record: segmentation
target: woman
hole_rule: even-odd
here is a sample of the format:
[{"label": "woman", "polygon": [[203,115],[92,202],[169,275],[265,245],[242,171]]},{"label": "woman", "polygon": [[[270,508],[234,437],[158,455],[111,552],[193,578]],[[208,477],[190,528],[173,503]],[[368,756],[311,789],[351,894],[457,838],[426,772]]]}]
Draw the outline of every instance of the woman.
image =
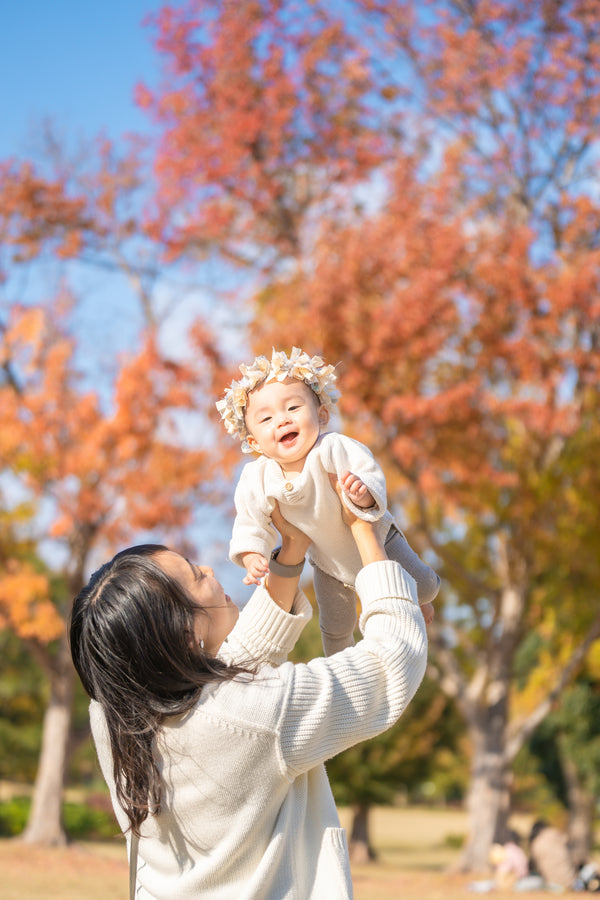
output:
[{"label": "woman", "polygon": [[372,525],[346,514],[364,564],[355,583],[362,605],[360,625],[365,640],[339,654],[296,665],[284,661],[311,614],[310,604],[297,586],[309,541],[274,510],[273,521],[283,539],[264,586],[258,587],[240,615],[208,567],[199,567],[160,545],[125,550],[95,574],[74,602],[70,627],[72,659],[91,700],[90,712],[94,741],[119,823],[127,838],[139,834],[136,892],[137,898],[206,898],[212,900],[343,900],[352,896],[348,851],[323,764],[337,753],[390,727],[405,709],[421,681],[426,663],[427,639],[413,579],[396,563],[388,560]]}]

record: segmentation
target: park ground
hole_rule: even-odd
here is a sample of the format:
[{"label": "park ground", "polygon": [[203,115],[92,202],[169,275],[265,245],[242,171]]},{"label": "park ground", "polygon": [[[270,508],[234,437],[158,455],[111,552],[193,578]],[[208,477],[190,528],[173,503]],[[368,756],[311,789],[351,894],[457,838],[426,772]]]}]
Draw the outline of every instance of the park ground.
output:
[{"label": "park ground", "polygon": [[[461,844],[466,832],[466,816],[461,810],[410,809],[375,809],[372,815],[372,839],[378,854],[378,861],[368,866],[353,866],[355,900],[468,900],[477,896],[469,887],[475,877],[457,872]],[[96,900],[128,900],[127,865],[123,840],[119,838],[111,843],[75,843],[68,847],[48,849],[28,846],[13,840],[0,841],[1,900]],[[526,836],[530,822],[525,819],[511,823]],[[509,895],[496,890],[490,897],[494,900],[505,900]],[[341,810],[342,825],[348,827],[351,819],[345,810]],[[512,900],[517,896],[525,899],[531,895],[511,894]]]}]

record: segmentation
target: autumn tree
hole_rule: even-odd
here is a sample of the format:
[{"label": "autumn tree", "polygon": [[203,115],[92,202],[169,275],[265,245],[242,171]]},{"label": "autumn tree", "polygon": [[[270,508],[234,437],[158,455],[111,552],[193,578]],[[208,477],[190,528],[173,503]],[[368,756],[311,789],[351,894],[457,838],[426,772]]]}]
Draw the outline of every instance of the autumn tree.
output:
[{"label": "autumn tree", "polygon": [[[67,172],[49,181],[26,165],[4,164],[0,173],[0,231],[15,265],[25,264],[45,248],[67,260],[111,249],[110,266],[129,237],[164,249],[162,261],[215,261],[224,281],[231,265],[245,272],[242,295],[256,286],[254,336],[259,350],[268,342],[305,344],[340,364],[344,424],[383,458],[392,498],[418,550],[433,553],[444,575],[446,613],[432,632],[435,673],[462,708],[472,743],[471,835],[464,864],[482,867],[492,840],[503,835],[507,820],[511,760],[575,670],[599,630],[593,602],[595,568],[589,549],[597,545],[596,480],[584,461],[598,454],[598,223],[593,165],[600,104],[597,15],[588,0],[518,4],[349,0],[335,4],[273,0],[194,0],[180,9],[166,7],[156,18],[157,46],[166,63],[166,81],[155,90],[140,88],[138,98],[155,119],[159,137],[154,156],[155,193],[141,218],[117,215],[115,204],[132,183],[110,175],[74,192],[65,191]],[[46,487],[57,510],[56,533],[73,551],[90,547],[85,529],[67,538],[68,521],[113,522],[93,475],[73,459],[72,424],[58,428],[58,410],[36,398],[36,379],[78,412],[90,435],[104,398],[73,386],[65,341],[39,342],[43,327],[5,323],[3,341],[25,327],[38,368],[18,359],[11,343],[4,349],[2,401],[16,426],[3,432],[3,458],[38,503]],[[549,649],[543,683],[530,684],[515,699],[512,675],[516,653],[530,628],[544,628]],[[140,358],[156,369],[167,396],[176,379],[150,340]],[[23,429],[40,417],[48,438],[34,440],[35,455],[23,455]],[[16,597],[33,574],[17,561],[10,572]],[[122,446],[153,456],[136,431]],[[144,503],[131,494],[131,521],[144,522]],[[115,438],[102,452],[132,459]],[[120,261],[140,288],[148,287],[126,257]],[[218,355],[206,332],[201,345],[206,358]],[[61,468],[63,452],[76,467],[74,477]],[[68,577],[85,565],[75,553]],[[164,502],[152,479],[152,501]],[[150,413],[141,420],[158,428]],[[38,580],[37,597],[48,597]]]},{"label": "autumn tree", "polygon": [[[557,176],[545,204],[536,191],[541,175],[522,181],[518,197],[511,186],[518,159],[503,179],[498,168],[501,148],[517,152],[513,142],[501,143],[486,170],[487,156],[465,141],[449,145],[436,172],[424,182],[420,159],[399,162],[389,181],[390,194],[376,215],[349,226],[324,226],[308,278],[305,273],[263,294],[257,328],[261,343],[286,339],[285,309],[294,308],[295,342],[322,349],[328,360],[341,361],[344,418],[356,436],[365,439],[386,463],[393,497],[403,503],[417,539],[434,550],[443,568],[448,615],[431,632],[441,685],[456,698],[468,724],[473,756],[470,798],[470,838],[464,861],[467,868],[485,868],[491,842],[503,839],[509,815],[510,762],[560,692],[600,630],[595,594],[597,569],[588,549],[597,538],[597,523],[588,520],[590,532],[573,529],[590,500],[587,461],[597,452],[598,370],[596,349],[599,335],[597,223],[599,210],[591,199],[566,190],[562,157],[543,177]],[[532,707],[510,710],[515,655],[530,628],[547,627],[553,654]],[[549,609],[557,558],[564,562],[559,605]],[[475,20],[463,39],[487,46],[485,28]],[[589,130],[579,143],[574,136],[571,163],[577,172],[582,148],[591,138]],[[538,93],[527,100],[524,87],[518,113],[527,123]],[[563,120],[566,154],[568,130],[594,129],[594,118],[574,124]],[[436,30],[437,40],[456,44],[457,25]],[[586,439],[591,456],[579,455],[576,446]],[[540,168],[544,159],[531,146],[528,153]],[[542,80],[541,97],[547,73],[527,71]],[[495,70],[487,53],[486,79]],[[572,47],[571,65],[576,68],[579,58]],[[571,560],[578,578],[569,579]],[[525,133],[533,144],[537,129]]]},{"label": "autumn tree", "polygon": [[198,260],[216,253],[223,265],[232,264],[254,273],[275,271],[283,261],[301,258],[311,241],[312,229],[321,209],[337,206],[348,187],[366,179],[390,152],[390,144],[379,125],[361,37],[351,35],[328,4],[273,0],[243,0],[239,3],[216,0],[192,0],[180,6],[165,6],[154,18],[155,44],[164,61],[164,79],[155,90],[140,84],[137,97],[157,127],[154,167],[157,189],[147,220],[151,234],[166,247],[169,256]]},{"label": "autumn tree", "polygon": [[[281,314],[284,297],[294,306],[296,342],[323,350],[327,359],[340,362],[343,416],[348,428],[385,462],[391,495],[415,545],[432,549],[440,560],[447,613],[430,632],[442,687],[457,699],[468,725],[473,755],[470,807],[472,824],[469,865],[484,866],[489,843],[502,837],[509,811],[510,763],[600,631],[595,593],[597,570],[590,548],[597,539],[597,524],[585,514],[591,495],[586,460],[575,447],[583,440],[597,454],[597,359],[585,351],[599,320],[592,308],[597,288],[593,283],[565,298],[565,281],[547,264],[541,270],[530,263],[531,243],[516,228],[475,241],[471,226],[461,247],[461,222],[438,226],[426,210],[421,223],[404,207],[408,194],[403,180],[399,217],[389,206],[376,221],[323,239],[313,281],[286,285],[263,298],[262,344],[286,340]],[[509,711],[514,659],[530,628],[544,628],[548,645],[545,676],[527,696],[532,706]],[[432,271],[430,246],[443,247],[447,257]],[[573,524],[582,521],[591,528],[587,534]]]},{"label": "autumn tree", "polygon": [[[178,313],[183,296],[199,294],[199,275],[178,271],[161,257],[162,249],[143,226],[148,179],[143,160],[143,142],[135,139],[117,146],[100,137],[73,151],[47,130],[33,160],[0,160],[0,484],[8,489],[0,495],[0,518],[10,523],[15,541],[2,540],[0,551],[0,621],[25,643],[49,678],[50,690],[31,819],[25,834],[26,840],[50,843],[64,840],[60,817],[73,683],[64,625],[70,603],[93,567],[118,547],[153,533],[160,541],[189,539],[199,502],[216,502],[234,448],[224,447],[218,471],[212,466],[211,433],[204,414],[213,404],[212,374],[219,364],[217,331],[204,320],[213,312],[199,302],[189,311],[175,338],[167,327],[171,313]],[[104,304],[113,311],[113,322],[104,315]],[[112,292],[118,292],[120,304],[112,302]]]},{"label": "autumn tree", "polygon": [[[32,782],[35,775],[39,743],[39,736],[44,708],[44,679],[40,669],[19,639],[9,629],[0,629],[0,657],[2,664],[0,671],[0,779],[14,781],[27,776]],[[31,512],[21,503],[8,510],[3,497],[0,506],[0,571],[3,571],[8,560],[17,558],[37,562],[38,571],[44,567],[35,557],[35,547],[16,534],[30,518]]]},{"label": "autumn tree", "polygon": [[[0,442],[0,470],[11,486],[11,496],[28,503],[33,516],[21,526],[21,535],[49,560],[45,572],[34,565],[31,559],[5,548],[1,561],[0,598],[1,625],[19,636],[37,659],[49,681],[49,699],[45,714],[42,745],[31,816],[23,839],[33,842],[56,843],[64,839],[60,821],[63,779],[69,730],[74,673],[66,640],[65,621],[73,598],[87,579],[91,567],[120,547],[155,532],[162,538],[183,542],[186,527],[192,522],[194,505],[211,497],[206,481],[212,468],[206,451],[185,448],[177,414],[195,411],[201,379],[192,369],[165,359],[157,350],[151,333],[121,364],[113,385],[92,388],[81,379],[74,357],[77,342],[68,334],[68,321],[59,308],[25,307],[14,304],[0,331],[0,355],[3,377],[0,387],[0,412],[3,424]],[[3,506],[16,517],[15,502],[6,495]]]},{"label": "autumn tree", "polygon": [[[463,710],[472,745],[471,826],[464,862],[469,869],[486,867],[491,842],[505,835],[509,810],[511,760],[556,700],[599,633],[596,567],[589,549],[597,545],[596,481],[587,462],[598,454],[599,226],[595,168],[600,107],[600,27],[594,4],[585,1],[515,3],[348,0],[339,4],[267,2],[217,3],[197,0],[180,9],[168,8],[157,18],[157,41],[170,80],[155,92],[139,92],[163,133],[154,158],[158,187],[152,225],[173,254],[195,258],[212,250],[223,263],[249,267],[249,282],[254,284],[254,348],[299,344],[339,364],[344,426],[381,456],[388,474],[390,498],[416,547],[436,561],[444,577],[443,603],[432,636],[434,673]],[[515,699],[514,664],[520,645],[531,628],[544,628],[549,649],[544,677]]]}]

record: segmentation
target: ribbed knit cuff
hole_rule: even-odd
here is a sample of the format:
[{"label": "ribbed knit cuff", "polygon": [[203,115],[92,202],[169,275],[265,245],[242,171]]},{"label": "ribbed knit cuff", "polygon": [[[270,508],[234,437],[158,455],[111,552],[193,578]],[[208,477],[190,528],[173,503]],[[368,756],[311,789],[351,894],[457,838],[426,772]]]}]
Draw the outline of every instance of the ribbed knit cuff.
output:
[{"label": "ribbed knit cuff", "polygon": [[304,594],[299,590],[295,596],[292,613],[287,613],[276,604],[263,586],[258,586],[241,612],[237,622],[228,638],[226,655],[231,661],[240,662],[244,661],[267,662],[278,666],[286,659],[312,615],[312,607]]},{"label": "ribbed knit cuff", "polygon": [[385,560],[371,563],[361,569],[356,578],[355,586],[363,607],[376,600],[394,597],[407,600],[418,604],[417,588],[414,578],[396,562],[391,560]]}]

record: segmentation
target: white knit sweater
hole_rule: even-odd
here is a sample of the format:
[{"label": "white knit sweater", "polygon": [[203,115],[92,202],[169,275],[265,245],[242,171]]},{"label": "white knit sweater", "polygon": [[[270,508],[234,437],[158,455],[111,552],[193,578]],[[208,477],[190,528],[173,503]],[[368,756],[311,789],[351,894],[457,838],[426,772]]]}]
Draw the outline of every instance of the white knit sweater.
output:
[{"label": "white knit sweater", "polygon": [[331,432],[321,435],[307,456],[302,472],[292,481],[285,480],[278,462],[261,456],[244,466],[235,491],[236,516],[229,549],[231,561],[242,567],[241,555],[247,552],[257,552],[268,558],[279,538],[271,522],[271,515],[276,500],[284,518],[299,528],[312,542],[308,550],[308,558],[323,571],[351,587],[361,566],[360,556],[349,528],[342,520],[342,510],[332,489],[328,473],[340,476],[349,470],[362,479],[376,502],[373,508],[366,509],[355,506],[346,494],[342,501],[361,519],[377,523],[376,530],[384,540],[394,519],[388,510],[385,476],[370,450],[363,444],[342,434]]},{"label": "white knit sweater", "polygon": [[[426,664],[427,638],[413,580],[396,562],[372,563],[360,571],[356,583],[362,606],[360,625],[364,640],[336,655],[297,665],[283,661],[312,613],[304,595],[298,592],[291,615],[280,610],[262,587],[256,588],[220,654],[229,661],[263,660],[256,677],[213,685],[204,689],[196,706],[188,714],[168,720],[158,740],[157,753],[164,781],[162,812],[144,823],[139,848],[137,898],[171,900],[349,900],[352,890],[345,832],[341,828],[323,762],[346,748],[386,730],[403,712],[421,682]],[[115,800],[111,753],[101,707],[93,701],[89,711],[98,755],[121,828],[126,831],[127,819]]]}]

